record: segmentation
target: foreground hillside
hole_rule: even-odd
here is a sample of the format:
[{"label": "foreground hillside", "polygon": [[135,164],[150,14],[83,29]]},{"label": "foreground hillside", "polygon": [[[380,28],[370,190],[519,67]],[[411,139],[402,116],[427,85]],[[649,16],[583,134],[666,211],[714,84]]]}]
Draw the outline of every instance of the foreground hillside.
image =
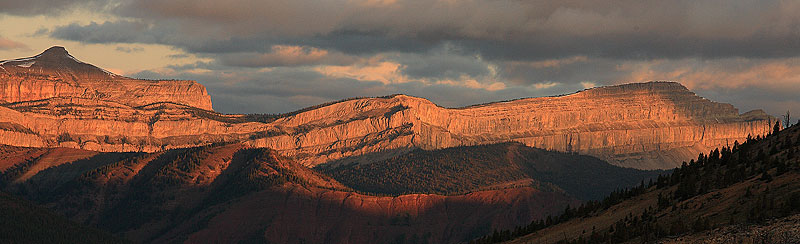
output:
[{"label": "foreground hillside", "polygon": [[487,233],[496,228],[508,228],[555,213],[568,204],[579,203],[576,199],[563,193],[527,186],[474,191],[466,194],[447,196],[428,194],[412,194],[396,196],[378,196],[356,193],[333,179],[283,157],[270,149],[252,148],[239,144],[228,144],[150,153],[103,153],[66,148],[32,148],[0,147],[0,186],[4,189],[39,203],[77,222],[95,226],[138,242],[172,243],[177,242],[233,242],[250,240],[280,243],[364,243],[387,242],[414,243],[425,241],[433,243],[449,243],[465,241]]},{"label": "foreground hillside", "polygon": [[643,171],[615,166],[594,157],[532,148],[519,143],[501,143],[485,145],[457,147],[430,151],[417,150],[387,159],[363,164],[353,164],[341,166],[331,165],[322,165],[319,169],[346,185],[359,191],[394,195],[412,193],[458,194],[482,189],[506,188],[518,186],[527,186],[565,193],[581,200],[598,200],[615,190],[636,185],[643,181],[653,178],[666,171]]},{"label": "foreground hillside", "polygon": [[[489,233],[494,229],[509,228],[558,213],[568,205],[575,205],[586,199],[594,199],[617,188],[630,187],[657,175],[658,171],[644,171],[614,166],[593,157],[530,148],[516,142],[428,151],[417,151],[379,162],[325,168],[321,173],[299,164],[270,149],[253,148],[240,144],[222,144],[152,153],[106,153],[66,148],[42,148],[0,147],[0,187],[41,204],[78,222],[95,226],[138,242],[172,243],[177,242],[230,242],[250,240],[284,243],[390,243],[453,243],[466,241]],[[398,169],[403,175],[390,175]],[[393,177],[397,182],[380,180]]]},{"label": "foreground hillside", "polygon": [[[771,219],[792,216],[800,213],[800,126],[794,126],[762,139],[749,140],[743,144],[714,151],[688,163],[667,177],[661,177],[647,187],[638,187],[620,194],[612,195],[600,202],[591,203],[544,222],[536,222],[513,231],[501,232],[476,241],[482,243],[502,241],[518,235],[510,243],[552,243],[565,241],[570,243],[639,242],[659,240],[668,242],[703,241],[726,236],[720,231],[732,231],[727,237],[736,240],[747,240],[737,236],[736,230],[749,231],[759,228],[770,232],[762,232],[756,241],[784,240],[788,243],[798,243],[797,232],[785,232],[787,226],[796,226],[790,222],[797,217],[774,221],[770,224]],[[752,224],[766,224],[764,227],[748,226]],[[781,239],[766,239],[762,238],[785,238]]]},{"label": "foreground hillside", "polygon": [[0,62],[0,144],[30,147],[63,147],[110,152],[153,152],[179,148],[188,148],[223,142],[270,148],[307,166],[314,166],[357,156],[370,156],[369,160],[380,160],[417,149],[431,150],[444,148],[516,141],[532,147],[591,155],[619,166],[643,169],[670,169],[702,152],[753,136],[766,134],[776,119],[759,110],[741,113],[730,104],[713,102],[698,96],[677,82],[652,82],[593,88],[562,96],[529,98],[457,108],[443,108],[426,99],[404,95],[368,98],[355,98],[318,105],[290,113],[273,115],[227,115],[212,111],[209,97],[204,87],[192,81],[148,81],[122,77],[77,60],[62,47],[54,47],[37,56]]},{"label": "foreground hillside", "polygon": [[661,239],[659,243],[671,244],[672,243],[701,243],[705,242],[728,243],[798,243],[800,240],[800,215],[796,214],[788,217],[767,220],[762,223],[750,224],[737,224],[700,232],[678,237]]},{"label": "foreground hillside", "polygon": [[35,243],[125,243],[123,239],[116,238],[107,233],[91,228],[85,227],[70,221],[60,215],[50,212],[50,210],[37,206],[24,200],[13,197],[3,192],[0,192],[0,231],[0,243],[26,243],[30,244]]}]

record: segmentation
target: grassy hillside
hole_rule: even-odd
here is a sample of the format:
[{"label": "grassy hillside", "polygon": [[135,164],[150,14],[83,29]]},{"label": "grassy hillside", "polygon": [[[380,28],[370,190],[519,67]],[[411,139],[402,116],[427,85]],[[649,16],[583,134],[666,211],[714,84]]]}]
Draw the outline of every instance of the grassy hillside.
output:
[{"label": "grassy hillside", "polygon": [[718,149],[687,163],[667,176],[661,177],[651,184],[612,194],[602,201],[590,202],[577,208],[568,209],[561,216],[553,217],[511,230],[497,231],[492,235],[474,241],[474,243],[492,243],[510,240],[514,243],[598,243],[645,242],[694,233],[699,233],[724,226],[758,224],[773,219],[800,214],[800,136],[800,127],[795,126],[762,138],[751,139],[740,145],[736,143],[733,147]]},{"label": "grassy hillside", "polygon": [[354,189],[364,192],[396,195],[412,193],[460,194],[482,189],[528,185],[547,190],[564,191],[582,200],[596,200],[617,189],[634,186],[657,176],[665,171],[645,171],[614,166],[594,157],[532,148],[519,143],[501,143],[496,144],[459,147],[428,151],[424,150],[417,150],[385,160],[367,164],[357,164],[335,167],[320,166],[317,169],[329,175],[338,181]]},{"label": "grassy hillside", "polygon": [[3,192],[0,192],[0,231],[0,243],[126,243],[127,241],[114,237],[110,234],[74,223],[59,215],[53,213],[49,210],[30,203],[24,200],[13,197]]}]

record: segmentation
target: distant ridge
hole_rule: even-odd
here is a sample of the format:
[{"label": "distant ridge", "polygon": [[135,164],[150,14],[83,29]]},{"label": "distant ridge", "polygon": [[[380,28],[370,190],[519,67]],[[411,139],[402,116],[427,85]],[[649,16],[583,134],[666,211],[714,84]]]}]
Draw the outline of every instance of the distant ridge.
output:
[{"label": "distant ridge", "polygon": [[59,97],[74,97],[117,102],[131,106],[139,106],[159,102],[170,102],[182,104],[207,110],[212,110],[211,100],[204,86],[194,81],[185,81],[179,80],[167,81],[140,80],[122,76],[96,66],[80,61],[69,53],[64,47],[54,46],[35,56],[23,58],[0,61],[0,101],[11,102],[18,102],[38,100]]},{"label": "distant ridge", "polygon": [[8,73],[33,73],[56,76],[66,81],[80,79],[112,79],[118,75],[106,70],[81,61],[70,55],[64,47],[58,46],[54,46],[33,57],[0,61],[0,67]]}]

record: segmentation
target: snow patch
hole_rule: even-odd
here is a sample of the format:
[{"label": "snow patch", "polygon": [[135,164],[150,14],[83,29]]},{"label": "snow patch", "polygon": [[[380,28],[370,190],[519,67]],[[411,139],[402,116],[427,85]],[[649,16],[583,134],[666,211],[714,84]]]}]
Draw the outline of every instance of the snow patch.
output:
[{"label": "snow patch", "polygon": [[94,66],[110,76],[115,77],[113,76],[118,76],[118,75],[102,68],[96,67],[97,66]]},{"label": "snow patch", "polygon": [[20,62],[29,61],[37,59],[41,55],[37,55],[32,57],[23,58],[8,60],[0,61],[0,65],[3,65],[10,62]]},{"label": "snow patch", "polygon": [[71,55],[70,54],[66,54],[67,57],[77,62],[83,64],[87,64],[77,59]]},{"label": "snow patch", "polygon": [[[83,64],[91,65],[91,64],[86,63],[79,60],[73,56],[67,53],[66,56],[74,61],[78,63]],[[92,66],[98,69],[99,69],[110,76],[115,77],[113,76],[118,76],[118,75],[114,73],[96,66],[93,65]]]},{"label": "snow patch", "polygon": [[35,64],[36,61],[29,61],[31,62],[26,62],[22,64],[17,65],[18,67],[29,68],[34,64]]}]

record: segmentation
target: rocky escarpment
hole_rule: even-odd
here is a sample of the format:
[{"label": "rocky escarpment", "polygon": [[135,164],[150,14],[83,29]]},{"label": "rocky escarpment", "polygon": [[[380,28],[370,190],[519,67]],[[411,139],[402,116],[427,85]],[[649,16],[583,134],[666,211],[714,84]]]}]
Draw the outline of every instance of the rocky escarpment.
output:
[{"label": "rocky escarpment", "polygon": [[713,102],[698,96],[679,84],[671,82],[651,82],[596,88],[558,97],[529,98],[454,109],[443,108],[425,99],[403,95],[377,98],[352,99],[278,116],[225,115],[174,103],[160,103],[136,107],[117,102],[71,97],[12,103],[0,108],[0,143],[8,145],[44,147],[60,146],[101,151],[153,151],[202,145],[217,142],[244,142],[251,146],[272,148],[307,165],[335,162],[366,162],[404,153],[416,148],[433,149],[514,141],[533,147],[593,155],[620,166],[644,169],[659,169],[672,168],[702,152],[743,140],[749,135],[754,136],[769,133],[776,119],[759,110],[741,114],[732,105]]},{"label": "rocky escarpment", "polygon": [[593,155],[620,166],[647,169],[672,168],[702,152],[769,132],[776,119],[759,110],[740,114],[732,105],[713,102],[698,96],[676,82],[650,82],[595,88],[561,96],[530,98],[451,109],[440,107],[426,99],[403,95],[374,98],[351,99],[317,106],[286,114],[272,116],[226,115],[210,111],[211,103],[204,87],[192,81],[148,81],[125,78],[76,60],[61,47],[54,47],[35,57],[0,62],[0,100],[7,101],[0,108],[0,144],[39,147],[68,147],[111,152],[138,151],[152,152],[166,149],[191,147],[218,142],[242,142],[252,146],[272,148],[309,166],[332,162],[368,162],[401,154],[417,148],[426,150],[514,141],[533,147]]},{"label": "rocky escarpment", "polygon": [[252,144],[284,150],[300,158],[307,158],[306,164],[315,164],[355,154],[365,154],[380,150],[414,147],[429,149],[510,141],[517,141],[533,147],[594,155],[621,166],[650,169],[657,168],[671,168],[696,155],[722,145],[731,145],[737,140],[741,142],[749,135],[762,135],[769,132],[775,119],[761,111],[753,111],[740,115],[732,105],[712,102],[696,95],[678,83],[670,82],[648,82],[590,89],[565,96],[523,99],[455,109],[442,108],[425,99],[401,95],[385,98],[363,99],[342,102],[277,120],[272,124],[284,128],[311,128],[297,136],[287,135],[257,139]]},{"label": "rocky escarpment", "polygon": [[0,61],[0,101],[15,102],[45,99],[55,97],[77,97],[118,102],[132,106],[140,106],[160,102],[170,102],[187,105],[208,110],[212,109],[210,98],[206,91],[205,87],[194,81],[177,80],[169,81],[139,80],[121,76],[78,60],[71,55],[62,47],[57,46],[48,49],[42,53],[33,57],[10,60]]}]

